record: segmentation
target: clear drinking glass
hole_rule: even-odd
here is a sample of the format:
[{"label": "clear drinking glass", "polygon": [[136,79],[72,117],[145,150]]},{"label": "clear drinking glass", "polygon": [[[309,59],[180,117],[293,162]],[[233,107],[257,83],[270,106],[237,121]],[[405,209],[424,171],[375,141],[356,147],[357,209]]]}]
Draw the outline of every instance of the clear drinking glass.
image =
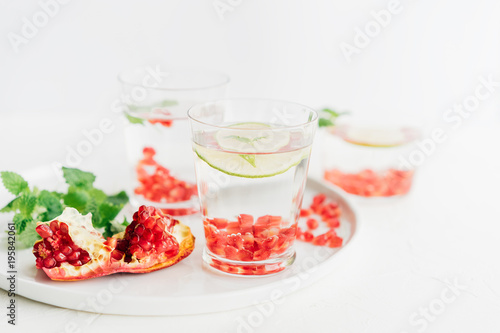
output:
[{"label": "clear drinking glass", "polygon": [[187,114],[188,109],[195,104],[224,97],[229,76],[218,72],[194,70],[174,70],[159,66],[137,68],[121,73],[118,78],[122,85],[121,99],[124,106],[124,115],[126,119],[125,140],[131,178],[129,184],[132,205],[154,205],[173,215],[186,215],[198,211],[198,204]]},{"label": "clear drinking glass", "polygon": [[348,118],[333,126],[324,128],[321,132],[323,167],[323,176],[325,180],[341,188],[351,194],[364,197],[391,197],[405,195],[410,191],[413,181],[415,170],[415,165],[407,161],[407,157],[417,151],[417,139],[421,136],[418,127],[403,123],[378,123],[371,121],[352,120]]},{"label": "clear drinking glass", "polygon": [[203,103],[192,107],[188,113],[191,125],[196,175],[206,240],[203,257],[205,263],[223,272],[244,275],[264,275],[278,272],[292,264],[295,258],[294,243],[306,179],[311,148],[317,123],[317,113],[312,109],[295,103],[267,100],[236,99]]}]

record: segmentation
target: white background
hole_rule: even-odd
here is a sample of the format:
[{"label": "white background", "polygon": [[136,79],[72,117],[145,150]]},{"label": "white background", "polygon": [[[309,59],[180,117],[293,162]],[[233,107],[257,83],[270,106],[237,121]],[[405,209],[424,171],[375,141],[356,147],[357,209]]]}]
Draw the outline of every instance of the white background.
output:
[{"label": "white background", "polygon": [[[500,81],[500,1],[400,0],[400,14],[393,15],[390,23],[348,62],[339,48],[342,42],[352,44],[357,31],[373,20],[370,12],[387,8],[389,1],[366,1],[233,0],[232,10],[219,17],[212,0],[158,1],[73,1],[61,6],[58,11],[36,35],[16,50],[9,41],[9,34],[21,34],[24,16],[30,21],[42,9],[37,1],[2,1],[0,8],[0,169],[22,171],[39,165],[64,164],[69,149],[85,138],[82,131],[97,128],[102,118],[110,118],[116,126],[81,164],[81,168],[98,170],[98,182],[120,184],[123,173],[124,153],[119,115],[112,112],[111,105],[118,95],[117,73],[127,67],[160,61],[176,67],[190,66],[222,70],[233,78],[227,94],[232,97],[264,97],[289,100],[316,107],[329,106],[367,117],[404,117],[418,120],[429,130],[438,127],[446,129],[448,138],[425,160],[412,195],[393,204],[359,202],[365,224],[357,246],[335,272],[312,287],[293,295],[254,331],[385,332],[416,332],[422,327],[409,325],[409,316],[429,304],[447,287],[445,281],[458,279],[467,289],[422,331],[429,332],[496,332],[500,330],[499,218],[498,191],[500,184],[498,144],[500,138],[499,87],[455,129],[442,119],[445,111],[473,94],[482,77]],[[150,318],[101,316],[89,327],[82,324],[82,330],[99,331],[100,325],[123,323],[134,332],[151,323],[172,331],[237,331],[237,316],[244,317],[256,309],[247,308],[226,313],[197,316]],[[58,322],[57,329],[76,313],[24,300],[20,323],[25,329]],[[48,325],[40,331],[53,331]]]}]

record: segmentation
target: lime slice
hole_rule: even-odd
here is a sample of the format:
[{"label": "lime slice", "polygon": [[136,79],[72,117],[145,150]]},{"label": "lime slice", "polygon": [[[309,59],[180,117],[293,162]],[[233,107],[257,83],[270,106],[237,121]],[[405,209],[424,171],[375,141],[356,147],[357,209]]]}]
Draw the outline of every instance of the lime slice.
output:
[{"label": "lime slice", "polygon": [[383,127],[364,127],[359,126],[359,127],[348,127],[343,135],[344,140],[353,144],[366,146],[379,147],[394,147],[406,143],[407,137],[401,128]]},{"label": "lime slice", "polygon": [[267,124],[254,122],[249,122],[245,123],[239,123],[220,130],[215,134],[215,138],[219,146],[226,151],[232,151],[242,153],[266,153],[275,152],[284,147],[290,142],[290,134],[288,130],[281,130],[278,128],[274,128]]},{"label": "lime slice", "polygon": [[280,174],[285,172],[294,166],[298,165],[303,159],[307,158],[310,152],[310,146],[296,151],[268,154],[242,154],[211,149],[204,147],[195,144],[195,152],[199,158],[213,168],[225,173],[229,175],[248,178],[258,178],[269,177]]}]

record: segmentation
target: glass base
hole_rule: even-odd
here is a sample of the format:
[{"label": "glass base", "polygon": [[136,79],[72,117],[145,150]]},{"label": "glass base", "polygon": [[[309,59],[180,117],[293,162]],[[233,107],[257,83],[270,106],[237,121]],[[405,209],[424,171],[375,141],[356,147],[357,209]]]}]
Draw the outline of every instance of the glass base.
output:
[{"label": "glass base", "polygon": [[260,261],[238,261],[222,258],[213,254],[206,246],[203,251],[203,260],[208,266],[221,272],[231,274],[229,275],[250,276],[266,276],[278,273],[293,264],[297,255],[294,250],[288,251],[278,257],[272,259]]},{"label": "glass base", "polygon": [[197,196],[192,197],[192,199],[184,201],[170,203],[166,203],[150,201],[141,196],[134,194],[130,196],[130,201],[131,205],[137,208],[142,205],[151,206],[160,209],[165,213],[174,216],[180,216],[191,215],[199,212],[199,204]]}]

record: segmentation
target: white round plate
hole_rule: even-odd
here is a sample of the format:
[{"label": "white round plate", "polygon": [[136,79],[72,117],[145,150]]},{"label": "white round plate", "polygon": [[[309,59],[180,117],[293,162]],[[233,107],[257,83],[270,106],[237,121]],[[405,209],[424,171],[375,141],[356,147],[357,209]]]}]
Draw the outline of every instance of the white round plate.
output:
[{"label": "white round plate", "polygon": [[[180,218],[184,223],[190,226],[196,238],[195,250],[189,257],[169,268],[146,274],[117,274],[99,278],[75,282],[59,282],[50,280],[42,270],[36,269],[31,249],[17,250],[15,275],[16,285],[16,294],[41,302],[71,309],[108,314],[135,315],[180,315],[205,313],[229,310],[268,301],[273,301],[313,283],[335,269],[338,256],[350,246],[355,237],[358,224],[358,218],[353,207],[343,195],[309,177],[304,198],[304,206],[308,205],[315,194],[321,192],[338,201],[343,212],[341,226],[336,232],[344,239],[344,245],[337,249],[316,246],[301,242],[296,242],[297,259],[292,266],[277,274],[265,277],[248,277],[232,276],[218,272],[202,264],[202,250],[205,244],[201,219],[199,215]],[[0,289],[9,290],[10,284],[7,278],[11,275],[7,266],[7,236],[2,230],[0,241]],[[49,170],[35,170],[26,176],[31,186],[35,185],[41,188],[54,188],[53,183],[47,181],[55,175]],[[7,230],[6,226],[11,214],[0,214],[0,224]],[[6,192],[0,192],[0,202],[6,204],[12,196],[7,196]]]}]

